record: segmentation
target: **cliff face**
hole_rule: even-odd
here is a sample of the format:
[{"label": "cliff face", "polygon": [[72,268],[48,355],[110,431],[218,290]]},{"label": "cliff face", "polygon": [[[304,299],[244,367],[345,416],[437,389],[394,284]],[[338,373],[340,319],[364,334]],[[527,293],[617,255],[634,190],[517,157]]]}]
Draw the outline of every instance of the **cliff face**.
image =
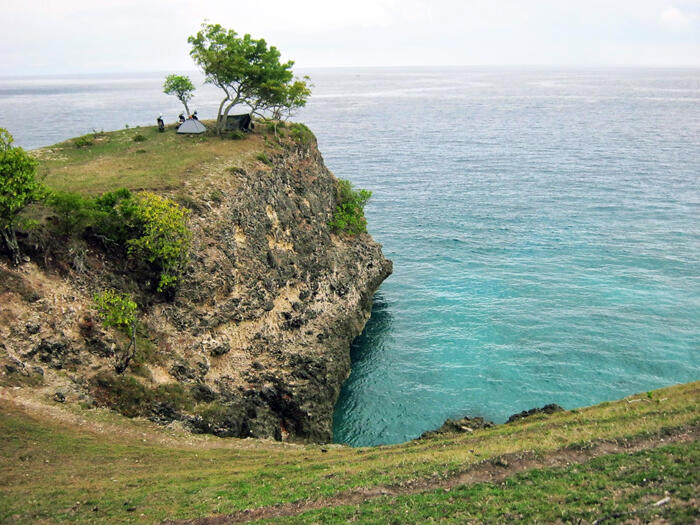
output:
[{"label": "cliff face", "polygon": [[[192,260],[173,300],[158,300],[144,291],[149,285],[87,246],[77,263],[75,258],[61,274],[28,262],[16,270],[2,263],[0,331],[0,358],[4,364],[0,381],[43,384],[44,394],[114,407],[130,415],[140,415],[166,423],[177,420],[197,432],[208,432],[223,436],[256,437],[323,442],[332,439],[332,413],[340,388],[350,371],[349,344],[360,333],[369,316],[373,294],[393,269],[369,234],[350,237],[333,235],[327,225],[336,206],[335,182],[315,145],[290,142],[269,152],[270,164],[258,163],[244,170],[212,162],[210,171],[214,175],[187,182],[186,193],[193,212],[190,223],[193,234]],[[92,293],[110,285],[132,291],[142,307],[140,357],[127,373],[130,382],[113,374],[114,351],[122,343],[120,334],[100,328],[90,309]],[[140,392],[139,402],[134,404],[124,392],[127,384]]]}]

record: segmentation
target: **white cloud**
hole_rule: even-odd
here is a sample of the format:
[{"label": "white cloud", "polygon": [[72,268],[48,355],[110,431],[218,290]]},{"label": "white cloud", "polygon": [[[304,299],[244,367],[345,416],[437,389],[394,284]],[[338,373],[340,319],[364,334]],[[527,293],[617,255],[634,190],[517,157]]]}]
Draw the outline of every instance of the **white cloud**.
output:
[{"label": "white cloud", "polygon": [[695,13],[686,13],[675,7],[667,7],[661,12],[660,17],[662,24],[672,29],[681,30],[688,28],[698,17]]}]

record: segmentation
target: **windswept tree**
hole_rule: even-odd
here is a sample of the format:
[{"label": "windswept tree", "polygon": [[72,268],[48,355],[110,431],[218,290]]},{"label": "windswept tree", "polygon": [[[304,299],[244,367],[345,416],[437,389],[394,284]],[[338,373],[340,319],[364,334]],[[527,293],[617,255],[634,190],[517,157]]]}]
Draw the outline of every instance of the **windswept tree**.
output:
[{"label": "windswept tree", "polygon": [[25,207],[41,198],[44,193],[44,187],[36,178],[37,162],[21,148],[12,146],[13,136],[6,130],[0,127],[0,232],[15,265],[20,264],[20,251],[15,230],[19,214]]},{"label": "windswept tree", "polygon": [[163,87],[163,93],[170,95],[174,95],[185,106],[186,115],[191,115],[188,107],[188,102],[193,98],[194,94],[195,88],[190,79],[186,76],[171,74],[166,77]]},{"label": "windswept tree", "polygon": [[294,61],[280,62],[280,53],[276,47],[267,45],[264,39],[253,39],[248,33],[241,37],[235,31],[225,29],[220,24],[205,24],[197,34],[188,38],[191,48],[190,55],[205,74],[207,82],[219,87],[225,95],[220,104],[217,115],[217,128],[220,134],[225,128],[227,117],[232,108],[239,104],[249,106],[251,112],[263,116],[281,115],[305,104],[310,92],[307,82],[294,77],[292,70]]}]

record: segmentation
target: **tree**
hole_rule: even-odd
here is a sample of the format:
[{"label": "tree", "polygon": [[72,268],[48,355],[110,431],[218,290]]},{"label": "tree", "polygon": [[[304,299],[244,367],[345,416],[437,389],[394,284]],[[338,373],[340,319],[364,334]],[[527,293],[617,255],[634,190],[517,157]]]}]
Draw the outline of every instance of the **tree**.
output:
[{"label": "tree", "polygon": [[94,295],[94,306],[102,320],[104,328],[113,327],[124,331],[129,336],[130,340],[129,344],[123,351],[121,356],[117,356],[115,367],[117,374],[121,374],[125,371],[136,351],[136,324],[137,304],[131,300],[129,296],[112,290],[108,290]]},{"label": "tree", "polygon": [[163,88],[165,94],[176,96],[179,101],[184,105],[187,115],[190,114],[188,106],[188,102],[193,98],[194,94],[195,88],[190,79],[186,76],[171,74],[166,77]]},{"label": "tree", "polygon": [[36,178],[37,162],[21,148],[12,146],[13,136],[6,130],[0,127],[0,231],[15,265],[19,264],[21,256],[19,246],[17,242],[15,229],[18,216],[25,207],[41,198],[44,192],[43,185]]},{"label": "tree", "polygon": [[267,113],[276,113],[280,116],[285,111],[303,106],[310,94],[310,90],[305,80],[295,79],[292,71],[293,61],[280,62],[280,53],[275,46],[268,46],[264,39],[253,39],[249,34],[239,37],[235,31],[225,29],[220,24],[205,24],[197,34],[188,38],[191,48],[190,55],[205,74],[206,81],[222,89],[225,95],[220,104],[217,115],[217,130],[221,133],[225,128],[227,116],[232,108],[239,104],[248,105],[252,113],[263,115]]}]

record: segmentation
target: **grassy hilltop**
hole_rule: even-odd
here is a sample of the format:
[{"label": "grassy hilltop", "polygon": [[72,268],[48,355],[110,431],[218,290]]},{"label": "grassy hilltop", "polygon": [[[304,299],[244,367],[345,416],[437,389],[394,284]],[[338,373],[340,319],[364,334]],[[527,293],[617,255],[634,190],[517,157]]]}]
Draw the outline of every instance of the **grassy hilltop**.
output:
[{"label": "grassy hilltop", "polygon": [[[424,523],[434,521],[453,523],[577,523],[698,522],[700,382],[666,388],[587,408],[525,418],[514,423],[455,434],[444,434],[393,446],[356,448],[334,445],[296,445],[265,440],[224,438],[187,433],[177,421],[164,428],[141,418],[130,419],[103,408],[86,409],[77,399],[55,404],[51,389],[0,381],[0,523],[157,523],[166,520],[187,520],[191,523],[267,522],[296,523]],[[202,206],[215,201],[210,182],[235,193],[235,182],[230,179],[237,168],[264,172],[278,145],[273,133],[258,131],[242,140],[220,139],[212,135],[184,136],[151,127],[88,135],[33,152],[40,160],[40,172],[49,188],[92,196],[121,187],[166,193],[185,205]],[[305,128],[285,128],[281,134],[303,143]]]},{"label": "grassy hilltop", "polygon": [[[52,190],[79,192],[85,195],[93,195],[123,187],[133,190],[147,189],[154,191],[176,190],[183,187],[187,181],[195,180],[209,173],[212,163],[224,163],[228,161],[240,167],[254,162],[256,155],[265,149],[267,134],[252,134],[243,140],[219,140],[212,129],[201,135],[178,135],[172,126],[161,133],[153,126],[90,134],[48,147],[38,149],[34,152],[40,161],[39,176],[45,176],[45,182]],[[211,122],[204,122],[212,128]]]}]

